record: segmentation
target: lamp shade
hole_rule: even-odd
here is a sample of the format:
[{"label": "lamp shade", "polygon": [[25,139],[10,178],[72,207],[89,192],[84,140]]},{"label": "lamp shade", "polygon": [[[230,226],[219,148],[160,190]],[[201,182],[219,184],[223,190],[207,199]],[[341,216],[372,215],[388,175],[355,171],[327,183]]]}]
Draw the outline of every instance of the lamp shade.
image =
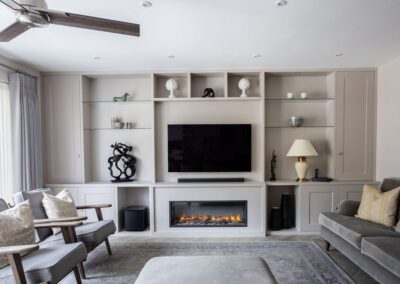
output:
[{"label": "lamp shade", "polygon": [[293,143],[287,154],[288,157],[301,157],[314,156],[318,156],[318,154],[313,146],[309,140],[301,139],[296,139]]}]

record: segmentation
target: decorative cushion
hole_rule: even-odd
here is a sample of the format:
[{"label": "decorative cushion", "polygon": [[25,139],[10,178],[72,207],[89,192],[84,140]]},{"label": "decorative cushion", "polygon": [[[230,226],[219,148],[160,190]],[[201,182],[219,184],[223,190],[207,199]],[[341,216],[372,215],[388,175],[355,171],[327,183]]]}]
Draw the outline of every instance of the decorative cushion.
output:
[{"label": "decorative cushion", "polygon": [[[59,218],[72,217],[77,217],[78,215],[75,204],[72,197],[71,193],[66,189],[65,189],[59,193],[55,196],[50,195],[43,193],[44,197],[42,201],[43,206],[45,209],[46,214],[49,219]],[[53,233],[56,234],[60,232],[60,228],[53,228]]]},{"label": "decorative cushion", "polygon": [[[24,202],[19,204],[12,208],[6,210],[0,213],[0,247],[7,246],[12,246],[34,244],[35,242],[35,234],[32,213],[28,200]],[[8,265],[8,261],[7,256],[0,256],[0,268]]]},{"label": "decorative cushion", "polygon": [[388,226],[394,226],[396,223],[397,209],[400,190],[400,186],[394,189],[386,192],[382,192],[369,185],[365,185],[363,191],[361,203],[357,213],[356,217],[373,222],[381,224]]}]

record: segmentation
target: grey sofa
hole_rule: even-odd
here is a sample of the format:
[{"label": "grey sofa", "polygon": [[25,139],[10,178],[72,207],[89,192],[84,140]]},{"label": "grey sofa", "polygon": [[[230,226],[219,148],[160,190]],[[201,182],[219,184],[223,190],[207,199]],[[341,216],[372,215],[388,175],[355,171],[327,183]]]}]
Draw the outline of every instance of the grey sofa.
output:
[{"label": "grey sofa", "polygon": [[[321,226],[321,237],[326,240],[327,244],[326,248],[328,251],[331,244],[372,277],[380,283],[400,283],[400,221],[398,220],[397,226],[394,228],[359,219],[354,217],[358,210],[360,202],[346,200],[340,203],[337,213],[329,212],[320,214],[319,218],[319,222]],[[381,186],[381,191],[385,192],[400,186],[400,178],[390,178],[384,180]],[[400,205],[398,211],[398,218],[400,215]]]}]

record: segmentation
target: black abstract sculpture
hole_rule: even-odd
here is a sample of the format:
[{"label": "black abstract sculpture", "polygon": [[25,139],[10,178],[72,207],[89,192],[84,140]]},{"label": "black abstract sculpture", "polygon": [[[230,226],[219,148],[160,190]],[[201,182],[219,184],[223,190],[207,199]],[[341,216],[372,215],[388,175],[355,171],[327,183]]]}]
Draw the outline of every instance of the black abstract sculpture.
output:
[{"label": "black abstract sculpture", "polygon": [[108,159],[110,175],[115,179],[110,182],[128,182],[133,181],[132,177],[135,175],[136,171],[135,163],[137,158],[127,153],[133,151],[133,147],[122,143],[114,142],[116,143],[110,146],[113,148],[113,155]]},{"label": "black abstract sculpture", "polygon": [[277,156],[274,151],[275,150],[273,150],[271,162],[271,176],[270,181],[276,181],[276,165],[277,161],[276,160]]},{"label": "black abstract sculpture", "polygon": [[211,88],[206,88],[204,91],[204,93],[202,97],[215,97],[215,93],[213,89]]}]

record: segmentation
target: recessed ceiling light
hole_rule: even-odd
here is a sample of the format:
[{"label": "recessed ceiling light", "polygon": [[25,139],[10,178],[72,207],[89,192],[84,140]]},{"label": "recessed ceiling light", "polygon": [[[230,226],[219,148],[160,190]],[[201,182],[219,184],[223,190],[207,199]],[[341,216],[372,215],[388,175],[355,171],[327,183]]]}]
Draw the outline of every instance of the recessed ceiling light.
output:
[{"label": "recessed ceiling light", "polygon": [[170,59],[174,59],[176,57],[173,55],[169,55],[168,58]]},{"label": "recessed ceiling light", "polygon": [[142,1],[142,7],[148,8],[152,7],[152,3],[149,1]]},{"label": "recessed ceiling light", "polygon": [[102,57],[97,56],[92,58],[95,60],[100,60],[101,58]]},{"label": "recessed ceiling light", "polygon": [[287,5],[288,4],[286,0],[276,0],[275,3],[276,6],[282,7]]},{"label": "recessed ceiling light", "polygon": [[253,54],[252,57],[255,58],[260,58],[261,56],[261,54]]},{"label": "recessed ceiling light", "polygon": [[340,57],[343,56],[343,53],[336,53],[335,55],[336,57]]}]

